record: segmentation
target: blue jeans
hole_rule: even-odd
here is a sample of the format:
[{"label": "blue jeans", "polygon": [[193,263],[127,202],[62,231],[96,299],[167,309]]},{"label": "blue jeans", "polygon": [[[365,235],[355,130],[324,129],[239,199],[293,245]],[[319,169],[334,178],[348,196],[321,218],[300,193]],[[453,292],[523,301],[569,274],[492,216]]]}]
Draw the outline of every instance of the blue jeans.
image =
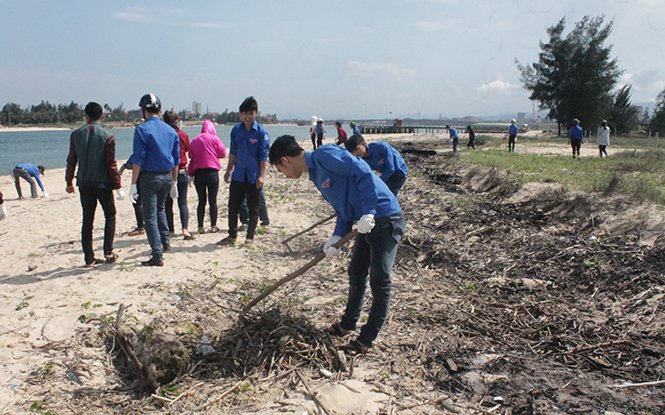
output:
[{"label": "blue jeans", "polygon": [[393,173],[388,179],[386,183],[390,191],[396,196],[397,196],[403,185],[405,183],[406,177],[403,177],[396,173]]},{"label": "blue jeans", "polygon": [[[178,207],[179,207],[182,229],[188,229],[189,212],[187,204],[187,197],[188,185],[189,183],[186,169],[179,169],[177,184],[178,194]],[[166,201],[165,208],[169,230],[171,233],[175,233],[174,221],[173,200],[169,195]]]},{"label": "blue jeans", "polygon": [[170,192],[173,181],[172,172],[142,172],[139,179],[141,183],[141,189],[142,209],[146,234],[152,251],[152,257],[157,260],[162,260],[163,253],[162,248],[162,243],[170,243],[170,236],[165,209],[165,201]]},{"label": "blue jeans", "polygon": [[400,212],[389,216],[375,219],[375,226],[369,234],[359,234],[356,238],[351,261],[348,268],[349,282],[349,293],[345,312],[339,325],[346,330],[355,330],[362,309],[367,283],[368,275],[373,298],[372,304],[367,322],[361,329],[358,339],[364,346],[371,347],[385,321],[388,311],[391,293],[391,271],[393,266],[398,244],[405,232],[405,222],[403,214]]}]

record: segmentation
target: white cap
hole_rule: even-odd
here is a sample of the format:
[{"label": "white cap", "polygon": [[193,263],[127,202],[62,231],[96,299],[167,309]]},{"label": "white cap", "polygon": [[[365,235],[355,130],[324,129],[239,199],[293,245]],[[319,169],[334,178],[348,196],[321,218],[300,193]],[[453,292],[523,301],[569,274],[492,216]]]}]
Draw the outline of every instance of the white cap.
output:
[{"label": "white cap", "polygon": [[514,119],[513,119],[510,121],[514,123],[517,121]]}]

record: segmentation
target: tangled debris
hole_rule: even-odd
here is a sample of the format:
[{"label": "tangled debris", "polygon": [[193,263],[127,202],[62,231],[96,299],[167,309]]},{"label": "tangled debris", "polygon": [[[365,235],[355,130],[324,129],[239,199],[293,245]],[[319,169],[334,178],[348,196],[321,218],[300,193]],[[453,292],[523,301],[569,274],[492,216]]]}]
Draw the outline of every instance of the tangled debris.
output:
[{"label": "tangled debris", "polygon": [[[207,284],[179,293],[176,312],[159,316],[150,324],[178,336],[193,359],[187,373],[176,380],[178,391],[163,387],[157,399],[141,396],[132,368],[109,336],[105,347],[92,326],[70,342],[46,345],[54,356],[66,355],[67,368],[58,367],[31,373],[34,391],[57,402],[58,413],[157,413],[165,406],[171,413],[215,410],[221,413],[270,413],[295,411],[298,395],[317,402],[320,411],[331,411],[311,387],[314,381],[337,382],[352,378],[377,387],[386,397],[377,413],[406,414],[444,413],[479,414],[600,414],[610,411],[626,414],[659,414],[665,412],[665,394],[660,380],[665,378],[665,340],[663,330],[665,239],[646,234],[644,223],[628,221],[619,233],[609,226],[608,217],[620,214],[630,203],[608,194],[578,194],[553,184],[525,192],[502,171],[465,165],[456,154],[438,152],[432,138],[416,139],[405,142],[395,141],[393,145],[402,151],[412,173],[398,196],[407,220],[407,231],[398,251],[394,272],[390,315],[372,352],[351,363],[346,373],[334,346],[349,339],[332,339],[320,329],[337,318],[343,309],[349,251],[292,282],[251,317],[249,325],[237,324],[236,313],[271,280],[234,277],[234,285]],[[330,229],[322,226],[289,242],[288,253],[281,243],[284,236],[270,235],[265,251],[250,252],[253,263],[302,263],[319,251],[318,245],[329,237]],[[107,350],[107,388],[98,391],[75,386],[70,395],[49,396],[48,388],[65,369],[83,377],[92,373],[91,349]],[[315,189],[292,183],[289,192],[316,204]],[[313,221],[324,220],[331,213],[316,205]],[[163,290],[166,298],[173,293],[156,285],[150,290]],[[653,245],[643,245],[642,240],[652,238]]]}]

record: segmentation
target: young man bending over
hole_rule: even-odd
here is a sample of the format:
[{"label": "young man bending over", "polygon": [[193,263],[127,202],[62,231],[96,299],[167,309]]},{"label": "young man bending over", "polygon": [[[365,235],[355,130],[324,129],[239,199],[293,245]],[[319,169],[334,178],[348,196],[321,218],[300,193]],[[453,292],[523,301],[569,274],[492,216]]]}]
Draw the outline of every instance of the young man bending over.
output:
[{"label": "young man bending over", "polygon": [[405,182],[408,171],[408,168],[400,153],[389,144],[384,142],[378,142],[367,144],[362,135],[354,135],[345,142],[347,150],[357,157],[359,157],[369,164],[371,169],[381,174],[380,178],[388,187],[396,197]]},{"label": "young man bending over", "polygon": [[373,297],[373,301],[367,322],[361,329],[358,337],[342,348],[347,354],[354,355],[365,353],[371,348],[387,316],[391,292],[391,273],[398,245],[405,230],[405,222],[399,203],[391,191],[371,170],[369,165],[339,146],[332,144],[324,145],[312,152],[306,152],[298,144],[293,136],[286,135],[278,138],[270,148],[269,157],[270,164],[287,177],[296,179],[306,172],[325,200],[337,211],[337,223],[331,239],[325,243],[323,250],[329,258],[341,251],[332,246],[351,230],[356,220],[358,234],[348,269],[349,289],[346,309],[340,321],[325,330],[332,335],[343,336],[356,329],[364,300],[368,277]]}]

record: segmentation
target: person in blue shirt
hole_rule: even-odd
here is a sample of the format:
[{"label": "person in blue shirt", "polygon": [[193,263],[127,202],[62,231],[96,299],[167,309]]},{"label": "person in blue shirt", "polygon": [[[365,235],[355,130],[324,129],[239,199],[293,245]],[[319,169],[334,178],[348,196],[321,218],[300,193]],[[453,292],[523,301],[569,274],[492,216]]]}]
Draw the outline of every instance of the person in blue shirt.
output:
[{"label": "person in blue shirt", "polygon": [[361,133],[359,129],[357,127],[355,123],[356,122],[350,122],[350,127],[352,130],[352,135],[361,135]]},{"label": "person in blue shirt", "polygon": [[177,185],[178,167],[180,163],[180,149],[179,138],[175,130],[158,117],[161,110],[161,102],[155,94],[146,94],[140,99],[139,106],[145,122],[135,129],[133,144],[133,153],[128,161],[132,163],[132,181],[129,196],[134,203],[138,197],[137,183],[140,179],[142,207],[146,235],[151,248],[151,258],[141,263],[145,266],[163,266],[163,252],[170,251],[170,236],[165,208],[166,197],[170,194],[173,199],[177,198]]},{"label": "person in blue shirt", "polygon": [[388,187],[396,197],[405,182],[408,171],[408,168],[400,153],[389,144],[384,142],[378,142],[367,144],[362,135],[354,135],[346,141],[345,146],[348,151],[367,162],[371,169],[381,174],[380,178]]},{"label": "person in blue shirt", "polygon": [[13,170],[12,173],[19,200],[24,199],[19,179],[23,179],[31,185],[31,194],[32,198],[39,198],[37,187],[38,185],[44,194],[44,197],[48,198],[49,194],[45,190],[40,178],[45,172],[45,167],[41,165],[35,166],[29,163],[18,164]]},{"label": "person in blue shirt", "polygon": [[512,118],[511,122],[511,126],[509,128],[509,152],[515,150],[515,145],[516,139],[518,132],[518,128],[516,125],[516,120]]},{"label": "person in blue shirt", "polygon": [[260,192],[264,185],[270,142],[269,134],[256,120],[258,113],[258,103],[254,97],[250,96],[243,101],[239,108],[241,122],[232,128],[230,135],[230,146],[227,169],[224,176],[225,182],[230,184],[229,191],[228,214],[228,236],[217,243],[221,246],[233,245],[237,240],[239,211],[246,197],[249,213],[249,217],[245,245],[252,246],[259,217],[259,204]]},{"label": "person in blue shirt", "polygon": [[270,164],[287,177],[297,179],[304,173],[308,173],[309,177],[326,201],[331,204],[337,214],[337,220],[333,235],[323,246],[323,250],[329,258],[339,253],[340,249],[333,246],[352,230],[353,224],[357,220],[357,236],[348,268],[349,286],[346,308],[340,322],[325,329],[330,335],[343,336],[356,329],[364,301],[368,277],[373,299],[367,322],[363,325],[357,338],[341,348],[348,354],[355,355],[367,352],[372,346],[386,319],[391,295],[391,273],[398,245],[405,231],[405,220],[397,199],[386,185],[373,173],[368,164],[337,145],[326,144],[311,152],[303,150],[293,136],[285,135],[279,137],[270,148],[269,156]]},{"label": "person in blue shirt", "polygon": [[582,142],[584,137],[584,133],[583,129],[579,125],[580,121],[576,118],[572,120],[572,126],[569,131],[569,143],[572,148],[573,158],[577,158],[580,159],[580,151]]},{"label": "person in blue shirt", "polygon": [[459,137],[455,128],[453,128],[449,125],[444,126],[449,133],[451,141],[452,139],[453,151],[455,152],[457,151],[457,147],[459,143]]}]

